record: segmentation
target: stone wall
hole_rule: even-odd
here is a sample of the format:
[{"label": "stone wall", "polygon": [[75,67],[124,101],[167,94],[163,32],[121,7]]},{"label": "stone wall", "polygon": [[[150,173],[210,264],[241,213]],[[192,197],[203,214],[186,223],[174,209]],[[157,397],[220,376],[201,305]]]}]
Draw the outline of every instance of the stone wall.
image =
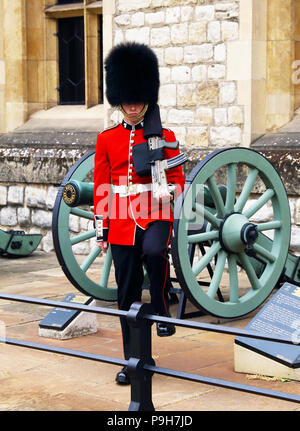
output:
[{"label": "stone wall", "polygon": [[43,238],[39,247],[44,251],[48,252],[53,250],[53,246],[51,229],[52,223],[52,212],[58,188],[54,186],[16,184],[18,185],[0,185],[0,226],[3,230],[18,229],[24,230],[27,233],[43,233]]},{"label": "stone wall", "polygon": [[[151,46],[157,54],[159,60],[161,84],[159,102],[161,109],[162,121],[174,131],[182,146],[192,148],[237,146],[242,143],[244,117],[243,106],[238,105],[237,82],[226,80],[227,54],[227,43],[239,39],[239,1],[183,0],[117,0],[113,28],[114,44],[126,41],[137,41]],[[111,119],[117,120],[118,114],[114,112]]]}]

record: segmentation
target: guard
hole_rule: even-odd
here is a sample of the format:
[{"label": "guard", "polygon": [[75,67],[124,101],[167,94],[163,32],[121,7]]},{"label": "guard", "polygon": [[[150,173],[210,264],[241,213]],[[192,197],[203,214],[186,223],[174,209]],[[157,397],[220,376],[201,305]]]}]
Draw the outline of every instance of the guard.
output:
[{"label": "guard", "polygon": [[[157,104],[159,88],[159,74],[158,61],[154,52],[146,45],[135,43],[124,43],[113,48],[105,60],[106,78],[106,97],[111,105],[120,109],[124,117],[121,123],[105,130],[97,136],[94,176],[94,209],[97,240],[100,248],[105,252],[110,243],[114,263],[116,280],[118,287],[118,307],[122,310],[128,310],[133,302],[141,300],[144,276],[143,264],[149,277],[151,302],[156,314],[169,316],[167,288],[169,284],[169,265],[168,252],[174,220],[171,203],[174,194],[153,198],[151,170],[147,169],[153,162],[152,158],[169,159],[179,155],[179,149],[168,148],[166,144],[176,142],[174,132],[164,128],[162,138],[166,145],[160,152],[152,153],[150,158],[145,142],[144,131],[145,114]],[[181,165],[166,171],[167,183],[173,186],[177,195],[183,191],[184,179]],[[121,318],[124,354],[125,359],[129,359],[130,333],[126,320]],[[175,333],[175,325],[157,323],[157,336],[169,336]],[[130,384],[126,366],[116,376],[117,384]]]}]

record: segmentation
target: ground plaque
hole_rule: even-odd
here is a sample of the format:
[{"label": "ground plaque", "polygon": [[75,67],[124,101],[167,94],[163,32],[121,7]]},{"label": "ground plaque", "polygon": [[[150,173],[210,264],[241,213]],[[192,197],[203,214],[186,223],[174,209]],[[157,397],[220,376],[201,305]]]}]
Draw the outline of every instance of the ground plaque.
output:
[{"label": "ground plaque", "polygon": [[[91,313],[59,307],[55,307],[39,324],[39,335],[44,337],[64,339],[71,338],[96,332],[97,330],[97,322],[96,315]],[[94,305],[95,303],[94,298],[79,294],[69,294],[61,301],[68,303],[78,303],[84,305]]]},{"label": "ground plaque", "polygon": [[237,337],[235,340],[235,371],[240,372],[263,374],[272,376],[289,377],[300,380],[300,287],[294,285],[290,283],[285,283],[272,297],[254,318],[250,322],[245,329],[271,336],[292,340],[294,344],[286,344],[244,337]]}]

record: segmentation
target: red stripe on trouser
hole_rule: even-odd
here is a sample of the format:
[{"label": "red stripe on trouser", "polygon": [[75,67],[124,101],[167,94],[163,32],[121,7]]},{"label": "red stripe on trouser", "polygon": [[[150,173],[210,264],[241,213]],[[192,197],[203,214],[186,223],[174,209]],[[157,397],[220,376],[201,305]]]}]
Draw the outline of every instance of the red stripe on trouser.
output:
[{"label": "red stripe on trouser", "polygon": [[166,313],[168,310],[165,300],[165,289],[167,277],[168,271],[168,266],[169,262],[168,255],[168,249],[171,235],[172,229],[172,225],[170,222],[170,230],[168,239],[166,247],[166,251],[165,256],[167,262],[166,265],[165,278],[164,283],[162,289],[163,301]]}]

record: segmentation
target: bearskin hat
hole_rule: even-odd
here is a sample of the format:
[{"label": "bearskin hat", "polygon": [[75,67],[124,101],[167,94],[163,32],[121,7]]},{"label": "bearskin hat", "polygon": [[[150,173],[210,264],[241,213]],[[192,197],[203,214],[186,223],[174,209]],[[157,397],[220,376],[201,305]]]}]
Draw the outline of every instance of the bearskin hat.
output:
[{"label": "bearskin hat", "polygon": [[135,103],[156,104],[158,100],[159,84],[160,86],[159,75],[158,61],[154,52],[148,46],[134,42],[128,42],[117,45],[113,48],[105,59],[106,81],[106,96],[109,103],[113,106],[118,106],[124,103]]}]

